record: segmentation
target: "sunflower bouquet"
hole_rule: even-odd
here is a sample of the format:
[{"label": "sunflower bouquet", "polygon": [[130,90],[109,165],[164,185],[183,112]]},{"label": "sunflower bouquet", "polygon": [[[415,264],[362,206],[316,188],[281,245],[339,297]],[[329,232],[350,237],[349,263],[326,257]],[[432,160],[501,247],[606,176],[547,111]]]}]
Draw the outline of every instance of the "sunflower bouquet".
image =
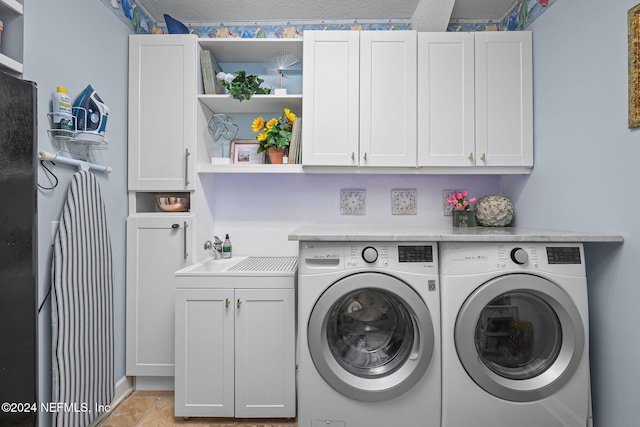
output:
[{"label": "sunflower bouquet", "polygon": [[285,108],[281,117],[273,118],[266,122],[262,116],[256,118],[252,123],[252,131],[259,134],[255,137],[259,143],[257,152],[259,153],[267,150],[270,148],[285,148],[290,145],[293,123],[297,116],[287,108]]}]

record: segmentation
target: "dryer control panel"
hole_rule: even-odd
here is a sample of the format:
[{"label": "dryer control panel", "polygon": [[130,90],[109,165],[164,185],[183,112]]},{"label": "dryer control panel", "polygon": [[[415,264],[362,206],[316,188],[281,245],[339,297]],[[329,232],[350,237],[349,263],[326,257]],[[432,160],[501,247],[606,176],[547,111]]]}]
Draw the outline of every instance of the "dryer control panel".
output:
[{"label": "dryer control panel", "polygon": [[544,243],[522,242],[495,243],[459,242],[445,242],[440,244],[441,274],[468,274],[506,270],[536,270],[576,276],[581,276],[585,275],[583,248],[580,243]]}]

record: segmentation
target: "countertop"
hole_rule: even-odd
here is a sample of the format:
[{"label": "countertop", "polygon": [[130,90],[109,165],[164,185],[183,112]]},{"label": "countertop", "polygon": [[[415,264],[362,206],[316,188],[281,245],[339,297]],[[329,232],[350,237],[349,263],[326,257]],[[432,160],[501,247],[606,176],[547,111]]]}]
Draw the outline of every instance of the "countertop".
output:
[{"label": "countertop", "polygon": [[405,242],[418,241],[504,242],[624,242],[623,235],[589,232],[577,232],[557,230],[511,227],[445,227],[382,225],[365,225],[339,224],[337,225],[311,225],[303,226],[293,231],[287,238],[291,241],[401,241]]}]

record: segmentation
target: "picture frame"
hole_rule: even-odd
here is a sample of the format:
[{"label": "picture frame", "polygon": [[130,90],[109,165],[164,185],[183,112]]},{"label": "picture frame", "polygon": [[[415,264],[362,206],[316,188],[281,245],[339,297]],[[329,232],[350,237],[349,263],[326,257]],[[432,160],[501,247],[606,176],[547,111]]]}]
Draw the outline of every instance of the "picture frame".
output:
[{"label": "picture frame", "polygon": [[640,4],[639,4],[628,10],[628,125],[629,129],[640,127]]},{"label": "picture frame", "polygon": [[256,141],[233,141],[231,149],[232,161],[233,164],[263,164],[263,153],[256,153],[260,144]]}]

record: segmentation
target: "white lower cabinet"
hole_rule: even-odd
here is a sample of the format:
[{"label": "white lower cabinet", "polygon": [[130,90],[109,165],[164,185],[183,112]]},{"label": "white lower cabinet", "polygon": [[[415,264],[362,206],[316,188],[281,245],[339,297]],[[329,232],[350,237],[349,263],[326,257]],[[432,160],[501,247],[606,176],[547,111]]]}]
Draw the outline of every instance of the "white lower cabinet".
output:
[{"label": "white lower cabinet", "polygon": [[175,359],[176,363],[175,380],[175,416],[183,416],[282,418],[295,417],[295,302],[293,289],[177,289],[175,304]]},{"label": "white lower cabinet", "polygon": [[174,304],[175,289],[174,272],[190,264],[193,251],[193,217],[186,215],[157,215],[132,216],[127,219],[127,246],[126,335],[126,376],[163,376],[170,377],[174,375]]}]

